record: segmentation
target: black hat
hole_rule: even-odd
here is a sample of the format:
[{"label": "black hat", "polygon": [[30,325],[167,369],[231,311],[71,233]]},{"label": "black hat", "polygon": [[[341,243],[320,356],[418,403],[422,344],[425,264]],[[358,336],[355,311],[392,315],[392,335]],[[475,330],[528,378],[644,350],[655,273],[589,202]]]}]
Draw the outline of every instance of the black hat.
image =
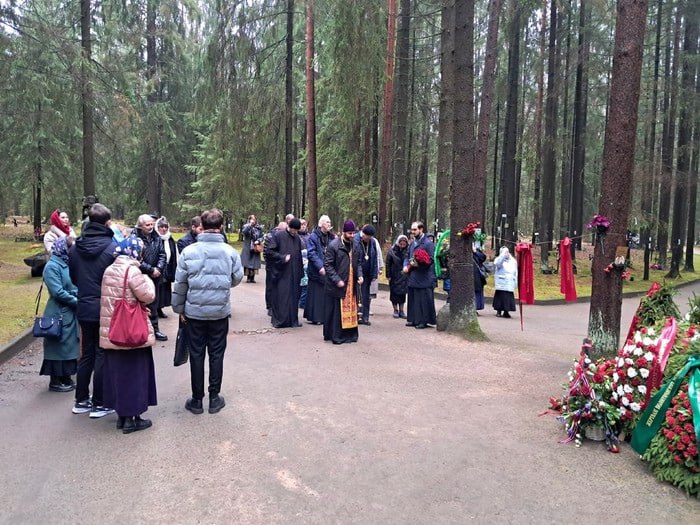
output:
[{"label": "black hat", "polygon": [[376,231],[373,225],[369,224],[367,224],[362,228],[362,232],[366,235],[370,236],[374,236],[376,233]]},{"label": "black hat", "polygon": [[297,218],[292,218],[289,222],[288,226],[290,227],[288,228],[299,230],[301,227],[301,221]]}]

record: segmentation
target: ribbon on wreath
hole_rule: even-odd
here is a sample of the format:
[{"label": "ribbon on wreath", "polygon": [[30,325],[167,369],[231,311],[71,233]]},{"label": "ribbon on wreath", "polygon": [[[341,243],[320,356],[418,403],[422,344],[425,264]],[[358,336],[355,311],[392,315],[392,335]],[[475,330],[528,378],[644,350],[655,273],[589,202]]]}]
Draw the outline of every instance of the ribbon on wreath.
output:
[{"label": "ribbon on wreath", "polygon": [[647,379],[646,388],[645,402],[648,407],[652,392],[661,386],[664,371],[672,348],[678,332],[678,325],[675,317],[669,317],[657,341],[655,348],[655,356],[650,367],[650,373]]},{"label": "ribbon on wreath", "polygon": [[639,420],[632,435],[631,445],[634,450],[641,455],[646,451],[654,437],[658,432],[665,419],[666,412],[685,378],[689,375],[689,383],[688,394],[693,414],[693,422],[696,438],[696,442],[700,442],[700,403],[698,399],[698,394],[700,390],[700,356],[691,356],[686,364],[673,378],[660,388],[654,396]]}]

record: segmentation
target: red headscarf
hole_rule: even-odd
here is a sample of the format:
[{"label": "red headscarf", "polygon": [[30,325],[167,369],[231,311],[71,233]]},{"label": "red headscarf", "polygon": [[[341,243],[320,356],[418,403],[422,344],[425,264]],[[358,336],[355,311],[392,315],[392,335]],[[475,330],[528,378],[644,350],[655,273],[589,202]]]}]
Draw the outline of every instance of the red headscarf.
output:
[{"label": "red headscarf", "polygon": [[56,227],[67,235],[71,234],[70,233],[70,225],[64,225],[60,217],[60,210],[56,209],[50,216],[50,221],[52,225]]}]

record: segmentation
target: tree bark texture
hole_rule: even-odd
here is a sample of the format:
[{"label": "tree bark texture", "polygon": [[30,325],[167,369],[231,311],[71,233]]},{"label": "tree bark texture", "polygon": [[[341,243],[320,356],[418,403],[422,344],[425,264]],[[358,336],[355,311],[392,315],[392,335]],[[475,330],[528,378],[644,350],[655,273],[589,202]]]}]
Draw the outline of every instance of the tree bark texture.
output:
[{"label": "tree bark texture", "polygon": [[84,197],[96,195],[96,189],[94,157],[93,113],[94,99],[90,75],[92,55],[91,48],[91,0],[81,0],[81,46],[82,50],[81,73],[82,121],[83,187]]},{"label": "tree bark texture", "polygon": [[[294,29],[294,0],[287,0],[286,29],[285,85],[285,164],[284,168],[285,180],[285,187],[284,208],[286,213],[292,211],[294,155],[293,133],[294,111],[293,88],[293,49],[294,37],[293,33]],[[309,224],[315,224],[313,217],[309,217]],[[302,201],[304,197],[302,193]]]},{"label": "tree bark texture", "polygon": [[[306,0],[306,53],[305,57],[306,81],[306,106],[307,152],[307,182],[309,218],[316,218],[318,213],[318,186],[316,156],[316,131],[315,104],[314,53],[314,0]],[[309,224],[315,224],[315,220]]]},{"label": "tree bark texture", "polygon": [[441,34],[440,91],[436,187],[436,214],[438,229],[444,229],[448,228],[449,208],[449,200],[453,147],[452,143],[454,120],[454,99],[451,91],[454,85],[454,0],[443,0],[441,11]]},{"label": "tree bark texture", "polygon": [[606,267],[614,261],[617,247],[626,247],[626,235],[632,192],[634,159],[643,47],[645,31],[647,4],[646,0],[620,0],[617,5],[617,12],[608,118],[606,127],[603,157],[601,193],[598,212],[610,219],[610,227],[602,242],[596,242],[592,270],[592,292],[589,319],[589,337],[593,340],[595,355],[613,356],[618,349],[622,298],[622,280],[620,271],[605,272]]},{"label": "tree bark texture", "polygon": [[498,0],[490,0],[489,7],[489,17],[483,75],[478,129],[477,144],[475,155],[475,166],[474,173],[476,178],[473,185],[476,195],[483,195],[484,199],[476,203],[478,207],[475,215],[482,224],[486,225],[485,206],[486,184],[486,175],[492,106],[495,81],[496,61],[498,53],[498,30],[502,1]]},{"label": "tree bark texture", "polygon": [[409,209],[409,188],[410,182],[406,175],[406,167],[408,162],[407,147],[407,129],[409,98],[409,75],[411,63],[409,54],[410,46],[411,0],[400,0],[399,26],[397,36],[396,59],[395,69],[396,73],[396,97],[394,104],[396,117],[395,126],[393,183],[394,181],[394,222],[403,226],[400,233],[405,233],[407,227],[412,218],[408,217]]},{"label": "tree bark texture", "polygon": [[379,235],[380,241],[385,241],[389,235],[390,229],[390,202],[391,172],[393,157],[393,141],[392,137],[393,123],[393,103],[396,33],[396,18],[397,0],[387,0],[388,19],[387,28],[387,43],[384,94],[384,102],[382,124],[382,147],[380,177],[379,206]]},{"label": "tree bark texture", "polygon": [[449,264],[452,287],[450,295],[450,318],[448,330],[458,332],[467,336],[481,334],[474,305],[474,287],[472,245],[472,238],[457,235],[468,223],[477,220],[479,207],[476,202],[484,200],[485,195],[475,194],[470,186],[475,183],[474,162],[475,145],[474,136],[474,96],[473,92],[474,66],[473,30],[474,16],[474,0],[455,0],[455,25],[454,42],[455,46],[454,97],[454,150],[453,181],[451,195],[451,224]]}]

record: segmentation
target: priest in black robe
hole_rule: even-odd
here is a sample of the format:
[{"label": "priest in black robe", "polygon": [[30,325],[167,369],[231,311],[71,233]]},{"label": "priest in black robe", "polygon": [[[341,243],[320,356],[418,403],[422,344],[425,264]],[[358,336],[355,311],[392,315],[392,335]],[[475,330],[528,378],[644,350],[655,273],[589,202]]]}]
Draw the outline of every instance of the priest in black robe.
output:
[{"label": "priest in black robe", "polygon": [[286,229],[274,232],[265,246],[266,271],[270,273],[271,287],[271,295],[272,325],[276,328],[301,326],[298,320],[298,305],[301,292],[301,279],[303,275],[302,242],[298,234],[301,224],[299,219],[293,218],[289,222]]},{"label": "priest in black robe", "polygon": [[343,233],[331,242],[325,254],[324,265],[326,275],[325,288],[327,298],[323,329],[324,340],[337,344],[356,342],[358,338],[358,294],[362,279],[358,274],[358,256],[354,241],[355,223],[348,219],[343,226]]}]

